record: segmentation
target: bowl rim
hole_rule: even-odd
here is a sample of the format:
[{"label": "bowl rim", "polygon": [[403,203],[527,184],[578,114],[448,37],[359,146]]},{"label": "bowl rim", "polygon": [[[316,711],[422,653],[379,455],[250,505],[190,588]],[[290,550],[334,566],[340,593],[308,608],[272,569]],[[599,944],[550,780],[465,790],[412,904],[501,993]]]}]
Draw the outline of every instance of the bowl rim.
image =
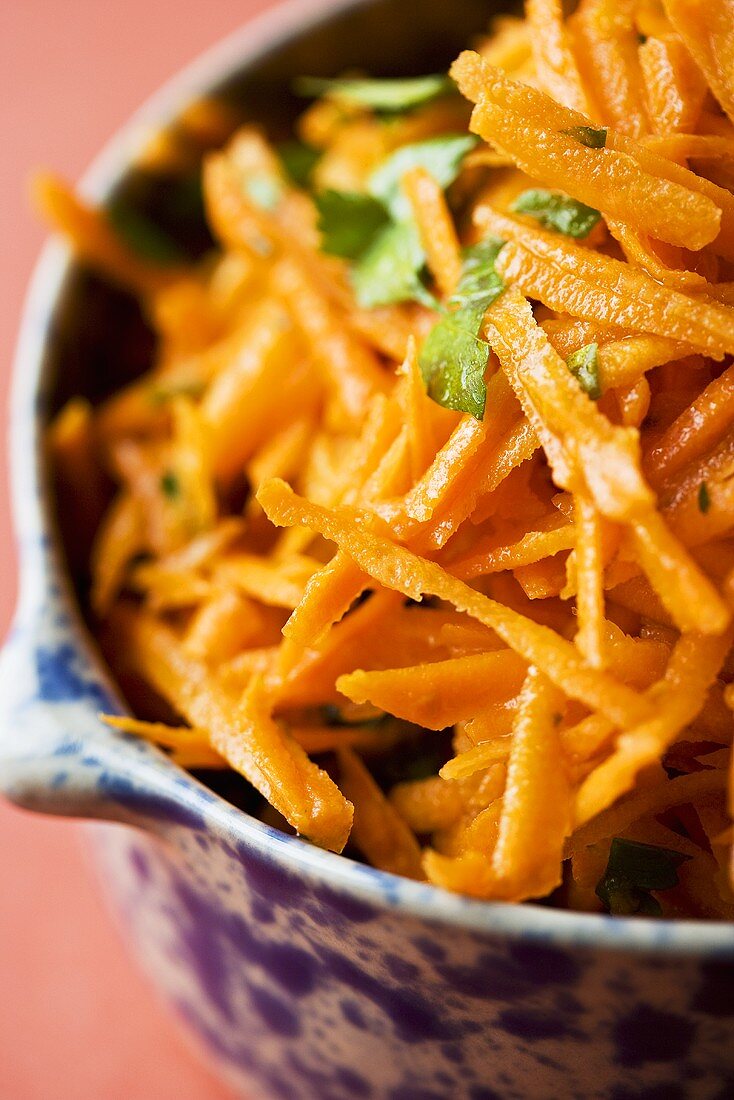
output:
[{"label": "bowl rim", "polygon": [[[206,820],[223,838],[237,841],[324,885],[339,888],[369,904],[402,912],[406,915],[495,936],[555,943],[559,946],[725,958],[734,957],[734,923],[719,921],[630,919],[523,904],[475,900],[366,866],[275,830],[217,796],[206,804]],[[18,556],[19,592],[16,622],[39,589],[69,620],[68,641],[106,683],[106,674],[82,620],[65,566],[60,541],[53,519],[53,502],[42,456],[42,416],[37,399],[43,388],[47,350],[53,340],[52,320],[68,278],[77,267],[69,248],[53,239],[44,245],[26,294],[11,375],[9,451],[12,519]],[[190,101],[259,59],[267,52],[339,14],[368,5],[373,0],[286,0],[260,13],[190,62],[157,90],[108,141],[81,179],[80,192],[93,201],[103,201],[123,176],[153,128],[170,123]],[[204,786],[164,757],[173,797],[203,801]],[[33,537],[45,543],[50,557],[22,553],[21,512]],[[63,584],[55,590],[39,569],[49,570],[49,560],[59,565]],[[185,794],[181,777],[189,779]]]}]

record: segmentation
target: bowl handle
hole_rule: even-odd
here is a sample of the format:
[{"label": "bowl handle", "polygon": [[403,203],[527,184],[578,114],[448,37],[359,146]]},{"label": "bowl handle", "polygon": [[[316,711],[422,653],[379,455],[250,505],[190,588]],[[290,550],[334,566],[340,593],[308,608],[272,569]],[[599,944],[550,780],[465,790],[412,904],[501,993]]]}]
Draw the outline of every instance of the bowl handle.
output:
[{"label": "bowl handle", "polygon": [[123,708],[111,684],[106,679],[82,625],[68,611],[71,601],[46,550],[42,568],[24,569],[25,583],[16,617],[0,658],[0,793],[20,807],[51,814],[127,822],[158,832],[169,823],[181,823],[188,812],[178,769],[158,750],[139,739],[110,730],[99,718],[100,712],[121,713]]}]

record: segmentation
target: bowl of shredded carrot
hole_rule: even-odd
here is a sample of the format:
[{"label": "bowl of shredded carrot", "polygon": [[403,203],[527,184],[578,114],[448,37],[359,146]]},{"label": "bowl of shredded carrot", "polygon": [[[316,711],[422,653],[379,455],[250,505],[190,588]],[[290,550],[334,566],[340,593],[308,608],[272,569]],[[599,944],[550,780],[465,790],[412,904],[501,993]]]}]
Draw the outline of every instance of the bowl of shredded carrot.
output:
[{"label": "bowl of shredded carrot", "polygon": [[604,3],[585,3],[567,20],[554,3],[530,0],[523,17],[503,19],[442,73],[388,80],[351,72],[329,79],[304,73],[291,84],[303,107],[285,144],[216,99],[201,105],[145,151],[149,174],[180,167],[199,179],[211,245],[195,262],[126,195],[94,209],[52,175],[38,177],[35,196],[50,225],[70,238],[78,259],[135,296],[156,341],[150,368],[96,405],[76,393],[59,409],[47,436],[63,505],[71,495],[98,503],[89,558],[88,614],[136,715],[103,719],[162,747],[185,769],[238,773],[262,796],[265,819],[333,853],[348,850],[375,867],[489,901],[550,900],[560,907],[613,913],[731,919],[729,764],[733,719],[734,497],[729,498],[734,434],[734,82],[723,61],[734,42],[723,13],[704,22],[689,0],[630,4],[612,18]]},{"label": "bowl of shredded carrot", "polygon": [[[33,197],[47,223],[72,245],[74,324],[50,331],[58,365],[42,440],[55,532],[82,614],[127,705],[94,706],[99,733],[228,811],[228,832],[269,838],[272,861],[353,885],[364,904],[395,905],[483,934],[518,936],[637,949],[672,942],[731,950],[734,687],[734,199],[734,24],[729,0],[583,0],[570,15],[557,0],[527,0],[523,13],[493,19],[468,2],[452,18],[434,4],[415,42],[410,4],[336,4],[330,17],[358,19],[333,57],[329,15],[296,30],[296,51],[271,63],[267,34],[246,65],[236,59],[164,126],[147,130],[106,201],[94,203],[48,172],[37,176]],[[658,1034],[683,1018],[663,1010],[699,980],[652,961],[634,1027],[613,1032],[632,1066],[669,1061]],[[518,953],[498,998],[537,995]],[[554,984],[550,954],[528,964],[546,991]],[[466,964],[441,978],[474,998]],[[522,1083],[523,1095],[559,1095],[551,1069],[543,1087]],[[524,1015],[513,1035],[554,1036]],[[632,978],[627,968],[608,984],[612,1001]],[[661,1003],[641,1004],[657,980]],[[719,1046],[711,1079],[723,1079]]]}]

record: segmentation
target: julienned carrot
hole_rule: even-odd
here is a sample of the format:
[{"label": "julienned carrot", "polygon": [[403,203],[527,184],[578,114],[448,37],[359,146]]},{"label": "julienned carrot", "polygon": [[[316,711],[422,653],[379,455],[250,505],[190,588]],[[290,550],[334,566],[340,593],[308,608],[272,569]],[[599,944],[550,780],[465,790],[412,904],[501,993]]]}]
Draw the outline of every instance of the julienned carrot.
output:
[{"label": "julienned carrot", "polygon": [[553,466],[557,482],[567,488],[587,485],[599,509],[611,519],[625,519],[650,509],[652,496],[639,471],[638,441],[634,433],[612,426],[581,388],[533,319],[530,306],[515,289],[505,292],[490,309],[487,316],[488,337]]},{"label": "julienned carrot", "polygon": [[706,97],[707,88],[705,80],[680,39],[672,34],[661,37],[649,37],[639,46],[638,55],[645,85],[645,95],[649,116],[655,133],[668,135],[677,132],[692,132],[695,128]]},{"label": "julienned carrot", "polygon": [[558,717],[562,699],[558,691],[536,669],[530,668],[520,698],[514,726],[496,845],[492,854],[492,869],[497,880],[496,896],[511,900],[545,896],[561,883],[564,840],[570,834],[572,818],[570,774],[563,756],[558,730]]},{"label": "julienned carrot", "polygon": [[605,668],[607,663],[605,649],[604,626],[604,572],[602,523],[597,511],[585,497],[581,496],[575,498],[575,564],[577,591],[577,611],[579,626],[574,642],[593,668]]},{"label": "julienned carrot", "polygon": [[563,20],[563,7],[560,0],[526,0],[525,11],[535,65],[543,90],[556,101],[571,109],[596,117],[595,112],[591,111],[589,91],[584,87]]},{"label": "julienned carrot", "polygon": [[705,77],[711,89],[729,118],[734,122],[734,78],[731,71],[731,58],[734,52],[734,22],[730,0],[685,0],[664,0],[665,11],[671,23]]},{"label": "julienned carrot", "polygon": [[644,459],[648,476],[656,483],[675,474],[689,462],[707,450],[729,429],[734,421],[734,367],[730,366],[717,378],[712,381],[687,409],[682,412]]},{"label": "julienned carrot", "polygon": [[611,805],[633,785],[640,770],[657,760],[681,730],[698,712],[731,644],[731,632],[717,638],[688,635],[682,638],[675,650],[665,676],[657,690],[651,689],[658,702],[658,714],[652,719],[622,733],[618,738],[612,755],[595,769],[582,785],[576,797],[575,810],[576,825],[582,825]]},{"label": "julienned carrot", "polygon": [[533,622],[471,589],[458,579],[450,577],[441,567],[361,527],[347,514],[330,511],[300,498],[282,482],[272,481],[261,487],[257,497],[272,522],[278,525],[302,524],[337,542],[356,564],[386,587],[401,591],[412,599],[420,600],[423,595],[436,596],[447,601],[491,628],[524,659],[538,665],[552,681],[573,697],[581,699],[594,709],[599,709],[613,721],[627,722],[631,715],[644,713],[647,709],[635,692],[631,692],[603,673],[588,669],[571,645],[552,631]]},{"label": "julienned carrot", "polygon": [[213,748],[248,779],[297,830],[321,846],[340,852],[346,842],[352,824],[352,808],[326,773],[311,762],[301,748],[283,733],[271,717],[262,680],[254,676],[243,703],[231,702],[204,665],[185,656],[172,630],[150,616],[127,615],[117,621],[117,628],[126,639],[129,659],[192,725],[206,730]]},{"label": "julienned carrot", "polygon": [[635,20],[635,0],[582,0],[574,19],[574,28],[577,36],[579,56],[583,57],[586,70],[594,73],[594,87],[602,109],[601,121],[637,138],[647,131],[649,125],[638,57],[638,36]]},{"label": "julienned carrot", "polygon": [[368,702],[387,712],[429,729],[444,729],[471,716],[476,710],[493,703],[504,702],[519,690],[525,671],[525,664],[511,649],[422,664],[415,667],[386,669],[377,671],[356,670],[339,678],[336,685],[338,690],[356,703]]},{"label": "julienned carrot", "polygon": [[353,841],[373,865],[380,869],[415,879],[424,879],[421,863],[421,851],[415,836],[383,793],[357,754],[347,747],[338,751],[340,771],[340,784],[347,796],[354,803],[354,820],[352,832]]},{"label": "julienned carrot", "polygon": [[461,274],[461,261],[459,240],[442,189],[431,174],[425,168],[417,167],[407,172],[402,179],[402,187],[413,211],[429,266],[443,295],[448,298],[454,292]]},{"label": "julienned carrot", "polygon": [[590,118],[565,108],[547,96],[508,79],[467,50],[454,64],[451,71],[464,94],[477,104],[470,126],[482,137],[510,153],[523,171],[549,185],[565,191],[587,204],[664,240],[695,249],[713,241],[719,232],[721,212],[712,199],[701,193],[702,184],[694,174],[679,170],[679,183],[665,176],[653,175],[637,160],[638,143],[620,138],[624,151],[608,147],[590,148],[581,144],[573,135],[579,126],[594,128]]},{"label": "julienned carrot", "polygon": [[653,506],[653,495],[641,475],[638,436],[633,430],[613,427],[588,396],[584,394],[533,318],[529,305],[516,290],[509,290],[496,301],[486,315],[489,338],[544,447],[557,483],[582,495],[586,486],[598,510],[610,519],[630,524],[643,568],[680,628],[718,634],[725,629],[731,614],[714,587],[673,536]]},{"label": "julienned carrot", "polygon": [[477,225],[487,232],[503,235],[510,240],[497,257],[496,267],[507,280],[516,282],[526,293],[559,312],[609,324],[617,323],[636,331],[664,336],[704,350],[715,358],[734,351],[734,310],[712,302],[694,298],[666,288],[644,274],[613,258],[580,247],[561,237],[520,223],[481,206],[475,214]]},{"label": "julienned carrot", "polygon": [[715,240],[720,230],[721,211],[709,197],[672,181],[656,177],[647,172],[631,157],[610,148],[588,149],[562,131],[551,130],[494,103],[480,100],[472,115],[472,130],[496,147],[510,152],[517,166],[528,175],[552,188],[567,192],[575,198],[660,240],[698,250]]}]

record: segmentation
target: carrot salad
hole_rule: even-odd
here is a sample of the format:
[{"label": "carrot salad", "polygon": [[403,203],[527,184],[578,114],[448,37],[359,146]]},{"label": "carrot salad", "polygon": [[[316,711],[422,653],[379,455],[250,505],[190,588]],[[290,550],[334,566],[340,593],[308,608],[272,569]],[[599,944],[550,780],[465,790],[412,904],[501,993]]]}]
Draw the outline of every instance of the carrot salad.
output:
[{"label": "carrot salad", "polygon": [[218,773],[237,772],[260,794],[263,818],[336,853],[344,850],[382,869],[490,901],[546,900],[561,907],[617,913],[733,919],[730,753],[734,721],[734,20],[729,0],[583,0],[568,18],[559,0],[527,0],[524,18],[503,17],[443,74],[387,80],[350,73],[328,80],[303,75],[294,88],[305,100],[295,139],[277,145],[222,103],[202,100],[144,151],[139,168],[154,175],[201,163],[200,183],[213,247],[194,263],[142,212],[119,201],[94,209],[53,176],[37,180],[37,199],[52,225],[70,238],[80,260],[137,298],[157,343],[152,369],[94,408],[80,396],[61,409],[48,434],[61,500],[104,507],[91,549],[89,602],[104,648],[138,718],[102,716],[111,726],[150,740],[216,785]]}]

